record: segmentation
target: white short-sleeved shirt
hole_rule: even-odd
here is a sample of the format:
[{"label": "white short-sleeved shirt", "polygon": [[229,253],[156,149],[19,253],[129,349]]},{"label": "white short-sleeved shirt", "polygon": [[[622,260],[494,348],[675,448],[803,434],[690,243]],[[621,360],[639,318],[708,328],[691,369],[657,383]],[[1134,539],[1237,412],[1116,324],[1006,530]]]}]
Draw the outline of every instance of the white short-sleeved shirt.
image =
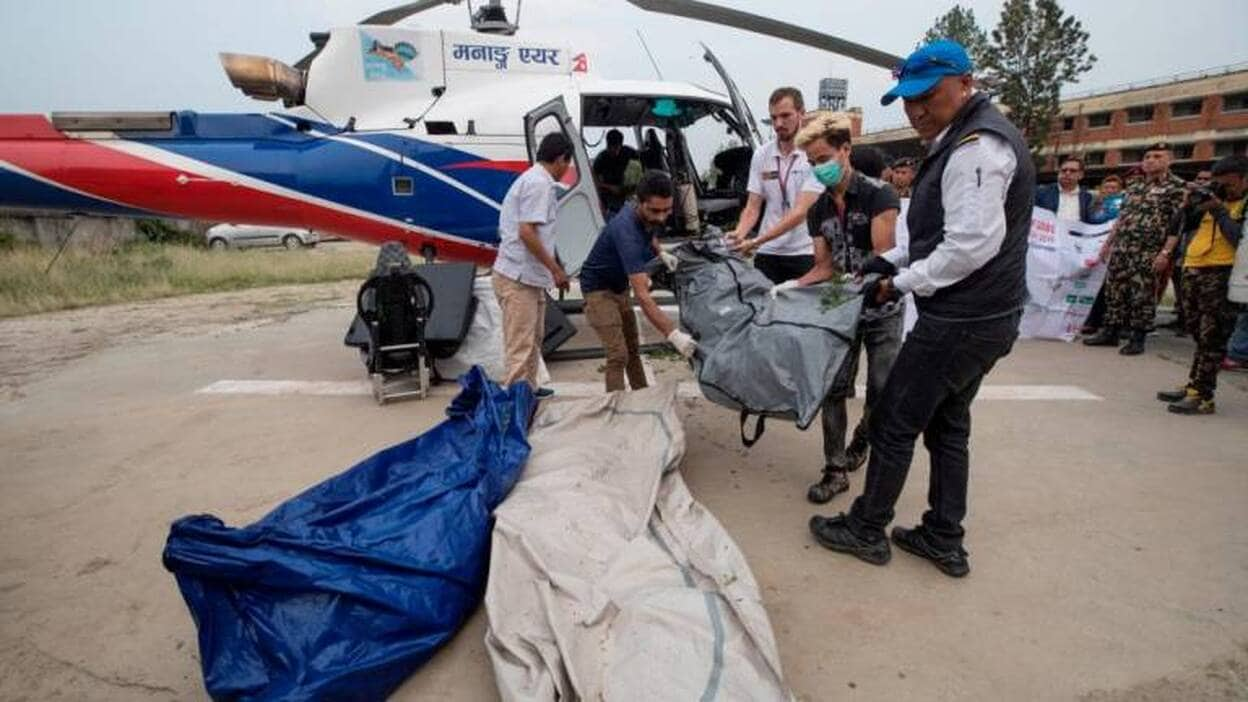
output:
[{"label": "white short-sleeved shirt", "polygon": [[527,285],[545,288],[553,287],[554,279],[550,272],[525,246],[519,237],[520,223],[535,223],[543,247],[553,256],[555,251],[555,221],[557,213],[557,184],[542,164],[534,164],[514,181],[504,197],[499,220],[500,245],[493,269],[506,277]]},{"label": "white short-sleeved shirt", "polygon": [[[768,231],[786,215],[791,207],[795,206],[801,192],[823,193],[825,188],[814,176],[812,169],[805,155],[800,149],[794,148],[787,157],[780,155],[777,141],[773,139],[755,151],[752,158],[747,189],[751,193],[760,195],[764,201],[764,212],[759,231],[761,235]],[[813,255],[813,245],[804,217],[800,223],[782,235],[762,245],[756,253],[775,255]]]}]

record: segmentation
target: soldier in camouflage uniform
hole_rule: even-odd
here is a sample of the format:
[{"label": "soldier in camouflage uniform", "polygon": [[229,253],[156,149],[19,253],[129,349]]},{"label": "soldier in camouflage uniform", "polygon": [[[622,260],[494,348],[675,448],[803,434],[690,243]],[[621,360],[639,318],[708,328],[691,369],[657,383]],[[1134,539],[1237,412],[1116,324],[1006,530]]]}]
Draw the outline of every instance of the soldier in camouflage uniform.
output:
[{"label": "soldier in camouflage uniform", "polygon": [[1122,355],[1137,355],[1143,352],[1146,333],[1153,326],[1156,310],[1155,283],[1157,274],[1168,267],[1178,241],[1171,233],[1171,222],[1184,203],[1186,190],[1184,181],[1169,172],[1170,150],[1168,143],[1158,142],[1146,149],[1142,165],[1146,178],[1128,187],[1115,227],[1102,249],[1101,258],[1110,261],[1105,286],[1106,311],[1102,331],[1083,341],[1088,346],[1118,346],[1121,331],[1129,333],[1128,342],[1119,350]]}]

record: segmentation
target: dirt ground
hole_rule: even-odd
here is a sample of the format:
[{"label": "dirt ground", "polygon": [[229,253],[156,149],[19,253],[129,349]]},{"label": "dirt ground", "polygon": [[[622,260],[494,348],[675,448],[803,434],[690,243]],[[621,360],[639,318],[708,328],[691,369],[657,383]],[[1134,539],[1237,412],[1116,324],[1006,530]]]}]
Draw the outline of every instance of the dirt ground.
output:
[{"label": "dirt ground", "polygon": [[[817,510],[802,498],[819,465],[819,435],[776,423],[756,448],[741,448],[734,414],[697,398],[682,405],[689,448],[682,469],[693,493],[738,541],[760,583],[791,688],[802,700],[1248,700],[1248,542],[1243,510],[1248,498],[1248,376],[1223,374],[1218,416],[1174,418],[1151,396],[1183,380],[1191,343],[1162,332],[1139,359],[1058,343],[1024,342],[988,377],[987,386],[1072,384],[1102,399],[1031,401],[981,399],[976,403],[968,541],[973,573],[957,582],[899,551],[882,569],[824,551],[805,533],[808,516],[848,508],[848,494]],[[159,557],[172,519],[208,511],[235,525],[252,521],[300,490],[438,422],[453,389],[443,386],[433,398],[378,407],[368,395],[306,396],[207,395],[195,391],[223,379],[361,381],[365,376],[354,351],[342,346],[355,283],[254,290],[0,321],[0,700],[178,700],[206,698],[199,672],[194,625]],[[486,700],[498,698],[482,642],[486,622],[480,610],[453,641],[394,695],[397,700]],[[897,515],[902,525],[916,520],[924,507],[927,477],[921,447]],[[551,364],[556,382],[599,382],[598,361]],[[689,380],[683,364],[653,361],[659,380]]]}]

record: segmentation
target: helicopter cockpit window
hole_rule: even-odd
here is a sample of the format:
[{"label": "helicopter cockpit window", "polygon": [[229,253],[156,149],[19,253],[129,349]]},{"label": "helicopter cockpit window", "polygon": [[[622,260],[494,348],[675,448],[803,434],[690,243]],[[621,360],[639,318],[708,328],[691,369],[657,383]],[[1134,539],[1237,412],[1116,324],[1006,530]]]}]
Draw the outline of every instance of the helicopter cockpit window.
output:
[{"label": "helicopter cockpit window", "polygon": [[[745,198],[751,149],[745,132],[732,107],[721,102],[681,97],[627,95],[583,95],[581,137],[593,165],[593,172],[601,203],[607,213],[619,207],[628,196],[632,185],[645,170],[657,169],[669,173],[678,186],[681,201],[694,204],[681,211],[685,223],[676,222],[673,226],[678,229],[696,225],[698,221],[720,225],[734,221]],[[610,131],[619,131],[625,136],[617,152],[611,153],[607,142]]]},{"label": "helicopter cockpit window", "polygon": [[414,193],[414,182],[411,177],[401,176],[392,177],[392,191],[395,196],[412,196]]},{"label": "helicopter cockpit window", "polygon": [[659,96],[582,95],[582,136],[592,159],[605,148],[604,135],[611,128],[619,129],[629,136],[625,144],[637,150],[643,168],[664,170],[668,172],[683,171],[686,178],[697,181],[701,192],[723,192],[744,189],[736,180],[736,153],[743,152],[748,166],[749,151],[743,130],[731,108],[723,104],[694,99]]}]

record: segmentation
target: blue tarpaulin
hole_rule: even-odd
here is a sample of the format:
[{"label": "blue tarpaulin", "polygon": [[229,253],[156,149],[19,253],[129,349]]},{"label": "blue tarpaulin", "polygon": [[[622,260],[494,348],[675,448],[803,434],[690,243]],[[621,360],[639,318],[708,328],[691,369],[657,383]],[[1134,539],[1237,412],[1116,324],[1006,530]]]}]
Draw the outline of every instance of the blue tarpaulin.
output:
[{"label": "blue tarpaulin", "polygon": [[219,700],[381,700],[449,640],[482,599],[488,570],[492,512],[514,485],[529,453],[526,431],[534,400],[526,383],[502,390],[476,368],[460,379],[462,390],[447,411],[448,419],[422,435],[386,449],[284,503],[250,527],[230,528],[211,515],[188,516],[173,523],[163,556],[164,564],[174,575],[196,623],[205,684],[212,697]]}]

